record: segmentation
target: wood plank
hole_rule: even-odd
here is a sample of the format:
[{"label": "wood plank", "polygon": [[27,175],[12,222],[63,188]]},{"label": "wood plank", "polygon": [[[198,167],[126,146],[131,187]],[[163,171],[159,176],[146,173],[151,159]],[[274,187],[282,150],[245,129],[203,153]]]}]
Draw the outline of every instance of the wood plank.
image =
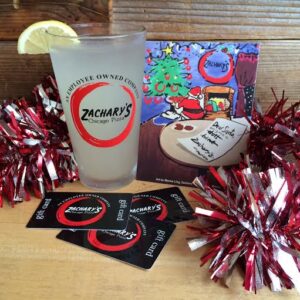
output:
[{"label": "wood plank", "polygon": [[[270,87],[273,87],[279,95],[284,88],[291,102],[299,101],[300,89],[299,81],[300,75],[300,41],[288,40],[290,41],[261,41],[261,54],[258,69],[256,95],[260,100],[264,108],[268,107],[274,100]],[[0,99],[11,97],[16,97],[24,95],[29,97],[33,86],[39,82],[42,76],[52,71],[49,55],[18,55],[16,49],[16,42],[1,42],[0,47]]]},{"label": "wood plank", "polygon": [[30,98],[32,89],[36,84],[40,82],[41,78],[47,74],[52,73],[52,67],[49,55],[45,54],[41,55],[18,55],[16,42],[0,42],[0,100],[11,97],[16,98],[22,96]]},{"label": "wood plank", "polygon": [[268,0],[249,0],[245,1],[239,0],[214,0],[210,1],[202,0],[193,1],[185,0],[168,1],[164,0],[143,1],[135,0],[128,1],[124,0],[115,0],[111,2],[110,17],[111,21],[119,21],[140,24],[144,25],[148,32],[148,39],[198,40],[211,40],[220,39],[224,40],[237,39],[296,39],[300,37],[300,1]]},{"label": "wood plank", "polygon": [[300,100],[300,87],[299,83],[300,75],[300,41],[261,41],[261,53],[257,72],[256,93],[256,97],[260,99],[263,107],[265,110],[274,100],[274,98],[270,88],[273,87],[277,95],[280,96],[284,88],[287,97],[289,97],[289,102],[295,102]]},{"label": "wood plank", "polygon": [[41,20],[54,19],[62,21],[70,24],[86,22],[101,22],[108,21],[108,0],[100,0],[94,1],[88,0],[78,1],[80,0],[66,1],[27,1],[20,1],[19,9],[15,9],[11,0],[0,0],[0,40],[16,40],[25,27],[33,23]]}]

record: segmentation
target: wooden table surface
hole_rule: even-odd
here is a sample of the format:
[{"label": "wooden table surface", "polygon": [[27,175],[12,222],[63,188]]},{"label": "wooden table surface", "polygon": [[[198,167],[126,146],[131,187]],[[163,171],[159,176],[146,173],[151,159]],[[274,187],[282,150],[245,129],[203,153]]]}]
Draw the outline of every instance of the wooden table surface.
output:
[{"label": "wooden table surface", "polygon": [[[59,240],[55,238],[59,230],[26,229],[25,226],[40,201],[33,197],[29,202],[24,202],[12,208],[6,204],[0,211],[0,300],[23,299],[54,299],[58,300],[67,299],[187,299],[267,299],[300,299],[295,290],[291,291],[286,290],[279,294],[272,293],[269,289],[265,288],[256,295],[244,291],[242,285],[242,273],[235,270],[232,280],[230,289],[210,281],[206,266],[199,268],[199,259],[201,251],[190,252],[185,238],[192,235],[186,227],[186,222],[178,224],[176,229],[152,268],[146,271],[93,252]],[[166,185],[136,181],[119,191],[130,192],[138,192],[169,187]],[[57,191],[91,191],[79,183],[67,184]],[[190,188],[180,188],[187,197]],[[191,201],[192,207],[196,204]]]}]

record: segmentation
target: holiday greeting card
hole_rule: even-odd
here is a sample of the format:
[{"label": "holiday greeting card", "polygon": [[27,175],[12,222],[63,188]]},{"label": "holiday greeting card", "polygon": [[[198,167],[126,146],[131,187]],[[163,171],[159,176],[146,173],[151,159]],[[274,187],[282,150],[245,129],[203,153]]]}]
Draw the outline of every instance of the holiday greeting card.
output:
[{"label": "holiday greeting card", "polygon": [[146,46],[146,60],[143,90],[142,116],[137,179],[175,184],[191,185],[194,178],[206,172],[208,166],[227,166],[239,162],[241,153],[245,151],[248,134],[247,128],[248,124],[244,116],[251,114],[256,79],[256,75],[259,53],[259,45],[255,43],[186,42],[156,41],[147,41]]}]

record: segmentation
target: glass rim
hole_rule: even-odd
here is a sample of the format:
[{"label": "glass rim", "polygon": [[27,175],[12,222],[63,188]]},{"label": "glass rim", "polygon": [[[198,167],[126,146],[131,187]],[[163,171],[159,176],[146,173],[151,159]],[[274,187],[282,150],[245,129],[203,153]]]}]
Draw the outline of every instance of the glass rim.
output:
[{"label": "glass rim", "polygon": [[45,30],[45,33],[53,37],[58,38],[66,39],[89,40],[98,40],[113,39],[120,38],[129,37],[137,35],[143,35],[147,32],[144,26],[119,22],[92,22],[90,23],[78,23],[69,25],[77,34],[76,29],[86,29],[90,27],[95,28],[99,28],[108,29],[112,25],[120,26],[120,28],[124,28],[123,32],[115,33],[109,33],[107,32],[102,34],[98,33],[93,34],[93,33],[79,34],[75,36],[55,34],[48,31],[48,29]]}]

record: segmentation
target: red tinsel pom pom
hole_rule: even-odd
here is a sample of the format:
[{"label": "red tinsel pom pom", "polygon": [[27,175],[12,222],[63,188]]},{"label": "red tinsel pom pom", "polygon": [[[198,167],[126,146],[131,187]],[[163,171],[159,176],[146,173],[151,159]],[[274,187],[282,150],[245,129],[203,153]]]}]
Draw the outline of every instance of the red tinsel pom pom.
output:
[{"label": "red tinsel pom pom", "polygon": [[53,77],[49,76],[44,79],[42,83],[36,86],[33,91],[36,101],[33,103],[29,103],[23,98],[16,100],[5,100],[0,107],[0,206],[3,206],[3,197],[6,197],[12,205],[17,202],[30,199],[30,191],[33,191],[36,196],[40,197],[44,195],[45,190],[52,190],[60,184],[67,181],[73,181],[78,179],[77,165],[74,158],[67,129],[56,83]]},{"label": "red tinsel pom pom", "polygon": [[280,291],[283,287],[289,289],[295,287],[300,293],[300,159],[299,152],[300,146],[299,115],[299,102],[288,109],[284,110],[285,99],[283,94],[282,99],[275,102],[264,115],[255,108],[251,121],[249,149],[244,162],[227,170],[210,168],[210,176],[196,178],[194,182],[200,189],[190,193],[191,197],[198,201],[200,205],[195,211],[199,222],[199,226],[188,226],[199,236],[189,239],[190,250],[195,250],[209,243],[210,247],[201,258],[202,265],[210,261],[211,279],[215,281],[221,279],[227,282],[237,262],[241,262],[245,272],[244,286],[247,291],[255,291],[267,285],[274,291]]},{"label": "red tinsel pom pom", "polygon": [[[297,179],[300,170],[295,171],[295,165],[289,165],[290,169],[274,168],[264,172],[255,173],[249,168],[241,169],[237,168],[227,171],[223,181],[225,185],[217,188],[209,183],[198,178],[198,186],[203,188],[201,192],[195,191],[189,195],[200,203],[200,207],[196,208],[195,212],[199,219],[200,226],[187,226],[198,233],[198,237],[190,239],[189,244],[191,250],[195,250],[207,244],[213,244],[210,248],[201,258],[202,265],[211,260],[209,268],[212,274],[211,279],[215,281],[222,278],[226,282],[237,262],[242,261],[245,272],[244,286],[247,291],[255,291],[267,285],[274,291],[280,291],[282,287],[289,288],[295,287],[300,292],[300,213],[299,185]],[[218,172],[214,172],[214,176],[221,177]]]},{"label": "red tinsel pom pom", "polygon": [[272,89],[276,102],[263,114],[257,104],[254,107],[251,120],[249,120],[251,126],[249,143],[248,147],[248,151],[251,162],[256,165],[262,170],[265,170],[271,167],[276,167],[278,164],[278,160],[280,157],[285,158],[290,155],[294,156],[296,159],[300,159],[300,102],[298,102],[285,109],[285,106],[288,99],[282,93],[282,97],[279,101]]}]

